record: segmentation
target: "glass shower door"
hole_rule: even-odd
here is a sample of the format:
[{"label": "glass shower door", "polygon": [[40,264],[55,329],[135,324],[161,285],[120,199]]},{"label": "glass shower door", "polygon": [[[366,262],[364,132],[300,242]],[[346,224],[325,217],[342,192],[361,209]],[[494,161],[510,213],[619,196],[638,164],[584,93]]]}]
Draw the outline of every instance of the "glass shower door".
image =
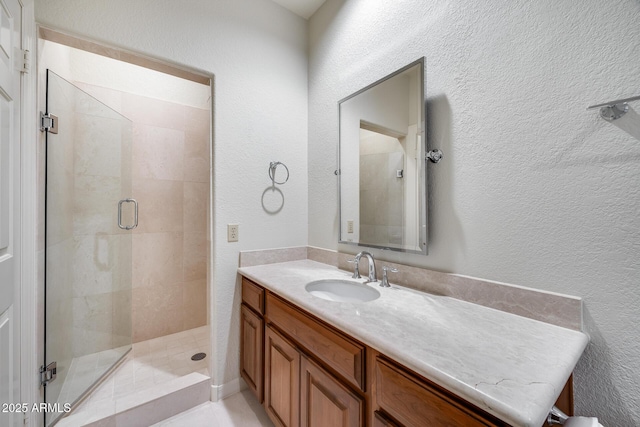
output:
[{"label": "glass shower door", "polygon": [[[132,243],[131,230],[137,223],[137,205],[132,198],[132,122],[54,73],[47,70],[46,114],[53,115],[53,128],[46,131],[45,307],[45,364],[56,363],[55,378],[46,383],[45,399],[48,404],[74,404],[131,349]],[[52,425],[63,414],[48,413],[45,425]]]}]

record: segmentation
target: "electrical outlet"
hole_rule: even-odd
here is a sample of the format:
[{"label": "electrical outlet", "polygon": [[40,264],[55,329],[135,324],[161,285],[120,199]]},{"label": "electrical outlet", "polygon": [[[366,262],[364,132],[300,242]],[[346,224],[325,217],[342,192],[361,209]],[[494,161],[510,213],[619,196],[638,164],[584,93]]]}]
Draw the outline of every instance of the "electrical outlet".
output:
[{"label": "electrical outlet", "polygon": [[228,224],[228,242],[238,242],[239,238],[239,224]]},{"label": "electrical outlet", "polygon": [[347,220],[347,232],[349,233],[353,233],[354,231],[354,221],[352,220]]}]

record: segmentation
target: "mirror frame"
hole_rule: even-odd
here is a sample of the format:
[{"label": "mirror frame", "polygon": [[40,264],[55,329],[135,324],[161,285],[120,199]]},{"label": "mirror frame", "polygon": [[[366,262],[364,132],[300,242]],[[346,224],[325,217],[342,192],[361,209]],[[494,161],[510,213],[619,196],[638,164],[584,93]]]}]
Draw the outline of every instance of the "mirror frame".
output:
[{"label": "mirror frame", "polygon": [[[338,131],[339,135],[338,148],[338,168],[335,172],[338,176],[339,239],[338,243],[400,252],[428,255],[428,210],[427,177],[427,151],[426,130],[427,118],[425,93],[426,83],[426,60],[424,56],[417,60],[372,83],[352,94],[338,101]],[[419,242],[420,250],[394,247],[349,241],[344,239],[342,233],[342,201],[341,190],[342,186],[341,159],[342,133],[341,108],[343,103],[396,76],[417,65],[421,66],[419,69],[421,85],[419,97],[422,101],[420,104],[421,110],[419,114],[420,122],[420,130],[419,134],[422,157],[422,165],[418,182],[418,192],[421,196],[418,205],[418,214],[420,219]]]}]

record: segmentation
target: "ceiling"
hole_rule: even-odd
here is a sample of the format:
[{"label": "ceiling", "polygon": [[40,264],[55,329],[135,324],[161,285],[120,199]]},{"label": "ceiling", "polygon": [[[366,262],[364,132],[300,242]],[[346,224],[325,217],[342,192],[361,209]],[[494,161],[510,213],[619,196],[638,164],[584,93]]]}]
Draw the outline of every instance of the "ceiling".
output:
[{"label": "ceiling", "polygon": [[313,14],[326,0],[271,0],[305,19],[309,19]]}]

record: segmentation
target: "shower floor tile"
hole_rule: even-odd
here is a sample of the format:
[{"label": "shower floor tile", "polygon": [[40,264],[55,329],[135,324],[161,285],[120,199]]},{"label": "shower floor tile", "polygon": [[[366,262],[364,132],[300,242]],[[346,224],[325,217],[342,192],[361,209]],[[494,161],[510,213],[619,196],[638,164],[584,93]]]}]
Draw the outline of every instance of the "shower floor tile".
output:
[{"label": "shower floor tile", "polygon": [[[195,372],[209,376],[209,353],[210,349],[209,326],[204,326],[197,328],[133,344],[132,350],[123,361],[72,413],[77,414],[87,411],[92,411],[97,407],[102,407],[126,395],[157,386],[182,376]],[[190,357],[199,352],[207,353],[207,357],[199,361],[192,361]]]}]

